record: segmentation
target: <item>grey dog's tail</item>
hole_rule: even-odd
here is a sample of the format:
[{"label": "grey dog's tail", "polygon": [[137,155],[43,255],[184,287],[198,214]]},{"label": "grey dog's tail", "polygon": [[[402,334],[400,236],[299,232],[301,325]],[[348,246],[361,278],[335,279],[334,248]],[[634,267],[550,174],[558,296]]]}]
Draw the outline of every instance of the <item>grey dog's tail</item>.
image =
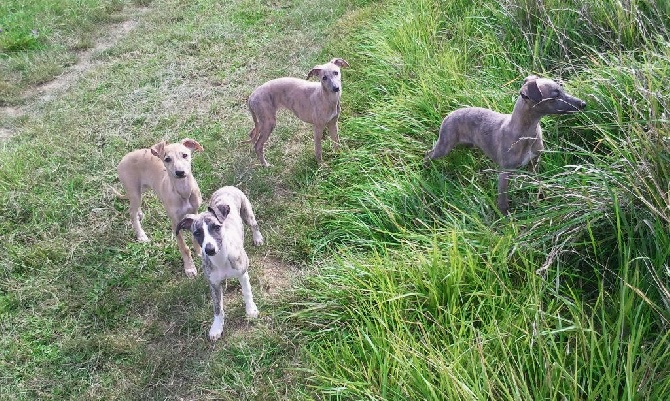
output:
[{"label": "grey dog's tail", "polygon": [[254,125],[254,127],[250,130],[249,135],[249,139],[241,142],[243,143],[251,143],[255,145],[258,139],[259,135],[257,118],[256,114],[255,114],[250,102],[249,103],[249,109]]},{"label": "grey dog's tail", "polygon": [[110,185],[108,185],[109,188],[118,198],[123,199],[129,199],[127,195],[128,194],[123,194],[121,193],[115,188]]},{"label": "grey dog's tail", "polygon": [[242,143],[251,143],[255,144],[257,142],[258,138],[258,131],[255,126],[254,128],[251,129],[249,133],[249,139],[242,141]]}]

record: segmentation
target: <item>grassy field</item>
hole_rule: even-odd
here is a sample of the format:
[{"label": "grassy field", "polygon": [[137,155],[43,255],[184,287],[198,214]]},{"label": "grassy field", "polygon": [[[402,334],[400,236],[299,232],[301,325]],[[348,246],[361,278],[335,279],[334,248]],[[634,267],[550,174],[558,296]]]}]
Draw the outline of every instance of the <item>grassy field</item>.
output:
[{"label": "grassy field", "polygon": [[[662,1],[615,2],[421,0],[308,2],[113,0],[10,2],[0,4],[0,131],[3,135],[0,169],[0,399],[360,399],[393,400],[663,399],[670,391],[670,155],[668,120],[670,76],[670,6]],[[237,185],[251,197],[267,246],[250,249],[252,285],[262,317],[246,321],[238,283],[229,283],[225,296],[226,324],[223,338],[213,345],[206,338],[212,314],[205,279],[187,280],[162,207],[152,195],[145,198],[145,228],[153,242],[141,245],[134,240],[125,202],[114,198],[108,186],[119,187],[114,166],[131,149],[189,136],[198,140],[206,150],[194,157],[194,170],[205,198],[221,185]],[[568,91],[588,102],[586,112],[543,120],[546,148],[539,173],[516,172],[511,184],[512,215],[504,218],[495,209],[497,170],[477,151],[462,148],[425,168],[422,154],[433,146],[442,117],[459,106],[474,105],[510,111],[523,78],[532,72],[563,80]],[[267,147],[271,169],[260,168],[248,146],[241,143],[252,126],[244,101],[255,86],[276,76],[305,76],[311,67],[338,55],[353,67],[343,71],[342,151],[324,147],[325,166],[315,164],[310,127],[283,113]]]}]

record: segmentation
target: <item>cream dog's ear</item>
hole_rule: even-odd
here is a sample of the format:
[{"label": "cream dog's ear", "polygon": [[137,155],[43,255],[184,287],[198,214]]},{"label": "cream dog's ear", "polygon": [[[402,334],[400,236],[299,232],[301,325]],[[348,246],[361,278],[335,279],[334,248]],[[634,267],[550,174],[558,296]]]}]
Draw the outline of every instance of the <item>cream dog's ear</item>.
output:
[{"label": "cream dog's ear", "polygon": [[152,154],[162,160],[162,159],[164,155],[164,151],[166,143],[165,140],[154,145],[150,148]]},{"label": "cream dog's ear", "polygon": [[203,148],[196,140],[188,138],[184,138],[181,142],[184,146],[192,150],[193,151],[201,151],[201,153],[204,149]]}]

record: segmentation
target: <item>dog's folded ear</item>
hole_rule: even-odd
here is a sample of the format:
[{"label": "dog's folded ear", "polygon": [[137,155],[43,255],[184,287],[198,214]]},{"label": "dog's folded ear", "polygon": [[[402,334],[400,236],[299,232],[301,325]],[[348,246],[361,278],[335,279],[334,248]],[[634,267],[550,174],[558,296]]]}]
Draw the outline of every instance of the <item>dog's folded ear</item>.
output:
[{"label": "dog's folded ear", "polygon": [[187,214],[177,225],[175,229],[175,235],[178,235],[180,231],[186,229],[190,230],[192,225],[195,220],[195,216],[191,214]]},{"label": "dog's folded ear", "polygon": [[166,144],[165,140],[154,145],[150,148],[150,150],[153,155],[162,159],[162,157],[164,154],[164,149]]},{"label": "dog's folded ear", "polygon": [[213,214],[214,214],[217,219],[221,223],[223,223],[227,216],[230,212],[230,206],[226,204],[220,205],[222,204],[218,204],[213,207],[212,206],[208,207],[208,211]]},{"label": "dog's folded ear", "polygon": [[524,99],[530,99],[535,102],[538,103],[543,100],[543,96],[537,85],[536,79],[528,80],[528,77],[521,89],[520,94]]},{"label": "dog's folded ear", "polygon": [[313,76],[319,76],[322,70],[323,69],[319,66],[315,66],[317,67],[312,68],[309,72],[306,79],[308,80]]},{"label": "dog's folded ear", "polygon": [[348,68],[349,66],[349,64],[343,59],[339,58],[335,58],[330,61],[331,63],[336,65],[341,68]]},{"label": "dog's folded ear", "polygon": [[200,151],[202,152],[204,150],[202,146],[195,140],[190,138],[186,138],[181,141],[181,142],[184,146],[192,150],[193,151]]}]

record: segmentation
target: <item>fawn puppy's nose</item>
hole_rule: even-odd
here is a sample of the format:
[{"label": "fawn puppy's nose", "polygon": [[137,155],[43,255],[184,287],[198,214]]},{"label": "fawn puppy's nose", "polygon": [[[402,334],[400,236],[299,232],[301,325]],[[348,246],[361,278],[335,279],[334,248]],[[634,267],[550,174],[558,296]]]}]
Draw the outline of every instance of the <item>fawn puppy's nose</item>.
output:
[{"label": "fawn puppy's nose", "polygon": [[184,178],[185,176],[185,171],[179,170],[175,171],[175,173],[176,177],[180,178]]}]

